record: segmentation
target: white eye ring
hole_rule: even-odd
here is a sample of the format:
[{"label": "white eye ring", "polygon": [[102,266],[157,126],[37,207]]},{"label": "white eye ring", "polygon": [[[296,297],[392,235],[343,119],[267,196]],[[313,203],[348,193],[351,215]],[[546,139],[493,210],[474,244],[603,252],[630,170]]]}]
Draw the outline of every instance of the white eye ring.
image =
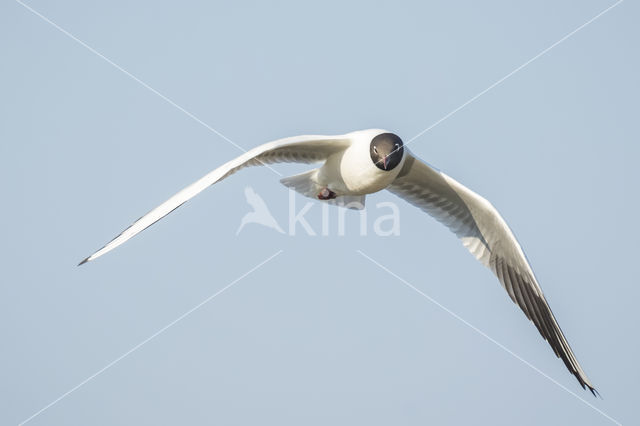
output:
[{"label": "white eye ring", "polygon": [[399,149],[399,144],[396,143],[395,146],[396,149]]},{"label": "white eye ring", "polygon": [[376,146],[374,146],[373,149],[374,153],[377,154],[378,154],[378,151]]}]

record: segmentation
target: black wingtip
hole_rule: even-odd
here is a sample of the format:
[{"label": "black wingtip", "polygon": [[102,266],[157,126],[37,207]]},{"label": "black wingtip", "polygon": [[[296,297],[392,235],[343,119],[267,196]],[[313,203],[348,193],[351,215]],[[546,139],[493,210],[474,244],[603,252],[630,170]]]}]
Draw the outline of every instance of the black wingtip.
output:
[{"label": "black wingtip", "polygon": [[594,396],[594,397],[598,398],[603,399],[599,393],[596,389],[590,386],[588,386],[589,389]]},{"label": "black wingtip", "polygon": [[88,262],[90,258],[91,257],[88,257],[84,259],[76,266],[80,266]]}]

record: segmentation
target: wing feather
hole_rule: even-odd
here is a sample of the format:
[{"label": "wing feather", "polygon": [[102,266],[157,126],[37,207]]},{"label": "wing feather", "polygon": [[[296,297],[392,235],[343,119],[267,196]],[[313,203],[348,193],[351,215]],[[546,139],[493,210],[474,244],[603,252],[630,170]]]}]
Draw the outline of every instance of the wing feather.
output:
[{"label": "wing feather", "polygon": [[331,136],[317,135],[306,135],[286,138],[263,144],[249,151],[219,167],[177,193],[161,204],[142,216],[103,247],[82,261],[80,265],[97,258],[114,249],[167,215],[208,187],[222,180],[245,167],[266,164],[286,162],[311,163],[323,161],[333,154],[345,149],[350,145],[351,141],[348,135]]},{"label": "wing feather", "polygon": [[423,210],[445,225],[460,238],[469,251],[495,274],[513,302],[517,304],[529,320],[533,322],[540,334],[550,345],[557,357],[561,358],[569,371],[575,376],[583,388],[587,387],[592,393],[596,392],[577,360],[554,316],[521,247],[510,229],[497,210],[486,200],[443,173],[422,162],[405,149],[405,163],[398,177],[387,189]]}]

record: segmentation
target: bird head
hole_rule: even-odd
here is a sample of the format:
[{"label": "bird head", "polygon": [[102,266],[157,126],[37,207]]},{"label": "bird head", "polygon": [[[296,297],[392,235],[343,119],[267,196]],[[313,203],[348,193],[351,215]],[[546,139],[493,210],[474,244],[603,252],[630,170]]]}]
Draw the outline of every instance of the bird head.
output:
[{"label": "bird head", "polygon": [[373,138],[370,144],[370,155],[373,162],[378,168],[385,171],[389,171],[395,168],[401,162],[403,155],[403,143],[399,136],[392,133],[382,133]]}]

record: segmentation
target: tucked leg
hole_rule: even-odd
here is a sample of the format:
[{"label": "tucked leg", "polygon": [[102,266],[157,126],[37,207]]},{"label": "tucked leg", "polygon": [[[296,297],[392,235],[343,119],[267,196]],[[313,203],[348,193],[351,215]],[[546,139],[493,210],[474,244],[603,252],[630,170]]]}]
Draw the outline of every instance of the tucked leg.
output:
[{"label": "tucked leg", "polygon": [[333,199],[337,197],[336,193],[327,188],[323,188],[317,195],[317,198],[321,200],[328,200]]}]

